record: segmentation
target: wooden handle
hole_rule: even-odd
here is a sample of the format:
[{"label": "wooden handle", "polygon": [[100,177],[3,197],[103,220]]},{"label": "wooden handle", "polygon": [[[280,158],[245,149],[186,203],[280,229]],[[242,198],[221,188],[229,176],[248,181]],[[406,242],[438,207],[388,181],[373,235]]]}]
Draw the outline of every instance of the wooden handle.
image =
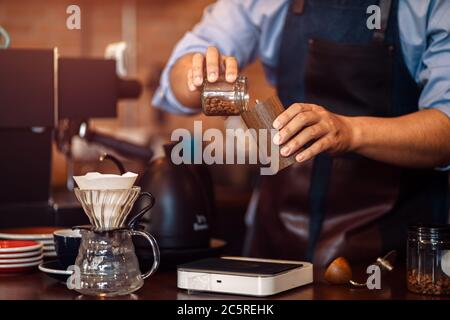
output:
[{"label": "wooden handle", "polygon": [[[278,115],[282,113],[285,109],[277,96],[273,96],[262,102],[259,102],[242,113],[241,116],[249,129],[255,129],[257,137],[254,137],[257,142],[258,148],[266,154],[269,155],[271,150],[278,150],[276,145],[272,142],[271,131],[273,128],[272,124]],[[278,172],[296,162],[294,154],[288,157],[283,157],[278,152],[279,165]],[[267,137],[267,144],[261,144],[258,138],[258,129],[266,129]]]}]

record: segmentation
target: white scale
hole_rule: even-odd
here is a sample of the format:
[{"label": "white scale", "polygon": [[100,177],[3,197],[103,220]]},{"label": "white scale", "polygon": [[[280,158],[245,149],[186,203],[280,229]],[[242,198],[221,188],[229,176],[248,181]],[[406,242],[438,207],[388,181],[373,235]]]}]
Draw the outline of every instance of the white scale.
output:
[{"label": "white scale", "polygon": [[263,297],[272,295],[301,286],[309,284],[313,282],[313,265],[307,262],[284,260],[274,260],[238,257],[224,257],[220,258],[210,258],[192,262],[178,266],[177,271],[177,288],[189,290],[243,295]]}]

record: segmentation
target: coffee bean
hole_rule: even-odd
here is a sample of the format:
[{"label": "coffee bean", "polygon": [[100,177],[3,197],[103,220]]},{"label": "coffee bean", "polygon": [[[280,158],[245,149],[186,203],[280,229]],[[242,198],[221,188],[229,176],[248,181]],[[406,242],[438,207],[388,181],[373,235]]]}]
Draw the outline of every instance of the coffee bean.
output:
[{"label": "coffee bean", "polygon": [[415,269],[408,271],[407,280],[408,289],[414,292],[423,294],[440,295],[450,295],[450,278],[443,275],[438,279],[433,279],[433,274],[426,274],[420,273]]},{"label": "coffee bean", "polygon": [[204,110],[207,115],[236,115],[240,113],[239,108],[235,105],[233,101],[224,100],[219,98],[206,98],[204,101]]}]

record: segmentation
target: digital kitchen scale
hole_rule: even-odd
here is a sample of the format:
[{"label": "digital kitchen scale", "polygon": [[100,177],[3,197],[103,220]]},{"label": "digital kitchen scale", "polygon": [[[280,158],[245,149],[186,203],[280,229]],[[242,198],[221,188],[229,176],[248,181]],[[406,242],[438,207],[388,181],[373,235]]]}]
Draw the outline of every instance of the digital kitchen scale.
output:
[{"label": "digital kitchen scale", "polygon": [[224,257],[220,258],[210,258],[179,265],[177,269],[177,287],[181,289],[200,291],[234,294],[264,297],[272,295],[301,286],[308,284],[313,282],[313,265],[307,262],[280,260],[274,260],[238,257]]}]

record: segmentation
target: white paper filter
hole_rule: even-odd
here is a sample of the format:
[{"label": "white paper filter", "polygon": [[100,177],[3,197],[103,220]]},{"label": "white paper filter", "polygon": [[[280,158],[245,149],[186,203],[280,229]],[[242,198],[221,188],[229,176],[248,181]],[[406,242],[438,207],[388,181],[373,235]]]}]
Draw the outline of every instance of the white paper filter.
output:
[{"label": "white paper filter", "polygon": [[82,190],[108,190],[129,189],[133,186],[138,176],[136,173],[128,172],[122,175],[108,174],[103,174],[96,172],[90,172],[83,176],[74,176],[74,179],[81,191]]},{"label": "white paper filter", "polygon": [[[97,196],[84,200],[88,201],[83,204],[90,208],[97,221],[102,221],[102,227],[107,229],[113,227],[118,217],[121,213],[121,208],[126,204],[129,194],[129,190],[133,187],[138,175],[134,173],[128,172],[122,175],[108,174],[101,174],[97,172],[92,172],[82,176],[74,176],[74,179],[80,190],[96,190],[92,192]],[[113,190],[123,190],[123,192],[116,192]]]}]

